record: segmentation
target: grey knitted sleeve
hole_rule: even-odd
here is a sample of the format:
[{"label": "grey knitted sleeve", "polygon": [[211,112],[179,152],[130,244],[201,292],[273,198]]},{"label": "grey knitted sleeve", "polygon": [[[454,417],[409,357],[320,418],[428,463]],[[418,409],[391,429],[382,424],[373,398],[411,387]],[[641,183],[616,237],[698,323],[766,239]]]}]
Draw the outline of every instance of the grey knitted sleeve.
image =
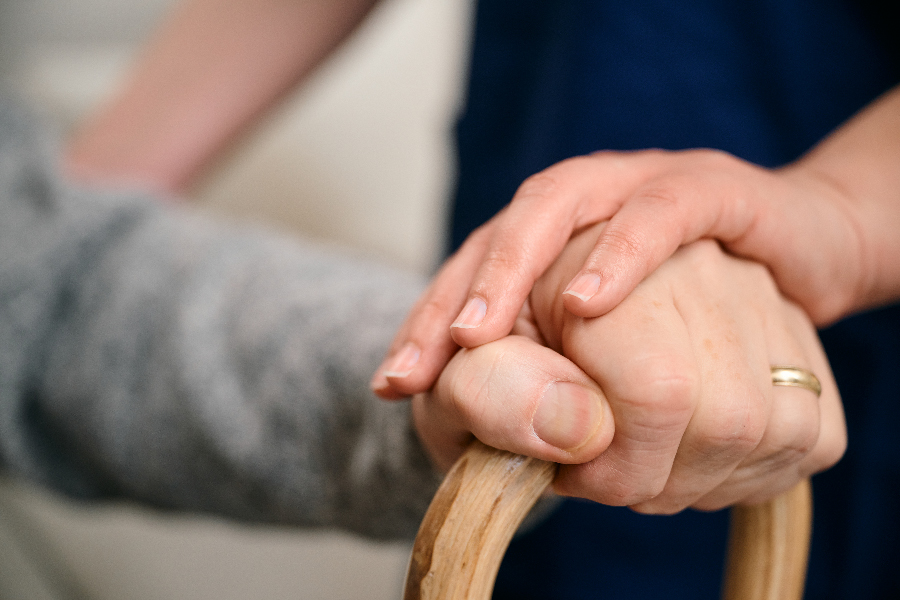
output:
[{"label": "grey knitted sleeve", "polygon": [[129,498],[163,508],[211,512],[243,519],[321,527],[338,527],[375,537],[412,536],[438,481],[410,425],[408,402],[382,402],[369,392],[367,382],[422,283],[416,277],[265,232],[224,227],[185,212],[165,209],[149,198],[67,189],[53,173],[53,160],[27,120],[7,103],[0,103],[0,465],[5,470],[82,498]]}]

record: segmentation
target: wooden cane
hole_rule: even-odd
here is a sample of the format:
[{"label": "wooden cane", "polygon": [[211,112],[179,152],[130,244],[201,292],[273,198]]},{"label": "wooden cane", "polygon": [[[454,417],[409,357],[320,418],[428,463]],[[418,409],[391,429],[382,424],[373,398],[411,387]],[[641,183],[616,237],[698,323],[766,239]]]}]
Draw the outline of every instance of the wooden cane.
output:
[{"label": "wooden cane", "polygon": [[[451,469],[435,496],[425,516],[414,544],[406,580],[404,600],[489,600],[502,558],[515,532],[531,508],[555,476],[558,465],[490,448],[476,440]],[[764,504],[733,508],[723,599],[728,600],[800,600],[803,592],[811,526],[811,494],[809,482],[803,481],[791,490]]]}]

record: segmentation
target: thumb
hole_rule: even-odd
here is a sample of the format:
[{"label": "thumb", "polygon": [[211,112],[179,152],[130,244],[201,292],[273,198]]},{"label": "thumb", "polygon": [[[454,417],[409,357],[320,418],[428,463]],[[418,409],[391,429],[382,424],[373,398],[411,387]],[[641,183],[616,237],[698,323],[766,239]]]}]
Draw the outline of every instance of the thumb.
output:
[{"label": "thumb", "polygon": [[413,398],[413,414],[416,427],[425,447],[440,468],[448,469],[464,449],[472,435],[490,446],[554,462],[576,464],[590,461],[607,448],[613,437],[614,427],[612,412],[599,386],[573,363],[561,355],[522,336],[509,336],[472,349],[463,349],[456,354],[441,375],[433,391]]}]

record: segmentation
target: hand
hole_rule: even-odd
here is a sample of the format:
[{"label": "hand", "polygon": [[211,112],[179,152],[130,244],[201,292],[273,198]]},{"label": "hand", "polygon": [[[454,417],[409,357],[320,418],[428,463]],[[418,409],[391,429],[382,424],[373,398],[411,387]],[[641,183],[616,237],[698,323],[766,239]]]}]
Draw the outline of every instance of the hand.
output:
[{"label": "hand", "polygon": [[[764,501],[793,486],[797,481],[834,464],[846,448],[846,433],[838,390],[814,328],[801,309],[781,296],[765,267],[727,255],[716,242],[703,241],[681,248],[618,306],[600,318],[582,319],[564,309],[560,293],[598,237],[602,224],[577,235],[531,293],[536,322],[550,346],[563,352],[600,385],[616,419],[616,434],[607,450],[587,464],[562,468],[556,489],[612,505],[629,505],[642,512],[669,513],[688,507],[716,509],[736,503]],[[821,398],[803,388],[774,387],[771,382],[770,365],[794,365],[812,370],[823,384]]]},{"label": "hand", "polygon": [[587,462],[604,451],[613,437],[614,424],[609,404],[604,400],[602,391],[585,373],[565,357],[525,336],[512,335],[473,349],[459,350],[450,361],[432,391],[413,397],[413,415],[419,436],[436,465],[446,472],[463,452],[473,436],[490,446],[564,464]]},{"label": "hand", "polygon": [[[427,446],[445,467],[461,452],[471,431],[488,445],[564,463],[554,486],[558,492],[613,505],[629,505],[642,512],[672,513],[689,506],[711,510],[739,502],[761,502],[792,486],[798,480],[834,464],[846,448],[846,435],[838,392],[812,325],[799,308],[781,298],[764,267],[725,255],[714,242],[701,242],[684,248],[645,281],[623,303],[603,317],[583,320],[565,311],[559,293],[588,251],[598,232],[593,229],[577,236],[531,294],[536,320],[551,346],[565,353],[584,369],[583,374],[562,357],[521,338],[509,338],[458,353],[440,378],[432,396],[417,396],[414,406],[417,424]],[[568,373],[567,380],[576,383],[561,417],[554,420],[556,435],[537,436],[536,408],[552,373]],[[771,386],[771,364],[793,364],[811,369],[823,383],[821,399],[804,389]]]},{"label": "hand", "polygon": [[609,225],[566,287],[565,308],[584,318],[605,314],[625,298],[633,288],[681,246],[703,238],[717,239],[730,253],[766,264],[783,293],[803,308],[821,326],[857,311],[900,299],[900,238],[896,234],[900,221],[900,98],[900,85],[870,105],[798,161],[779,170],[762,169],[723,153],[709,150],[677,152],[649,151],[626,153],[605,152],[564,161],[525,181],[508,207],[469,238],[445,266],[398,333],[387,360],[373,380],[373,389],[386,398],[428,390],[458,345],[472,347],[506,335],[534,282],[555,259],[575,230],[609,219]]},{"label": "hand", "polygon": [[413,347],[420,354],[414,372],[388,368],[389,381],[381,381],[381,389],[403,394],[426,390],[457,344],[469,348],[506,335],[531,287],[566,244],[573,231],[610,219],[570,282],[563,288],[565,309],[584,318],[603,315],[621,302],[638,284],[683,245],[705,237],[717,237],[730,252],[769,265],[780,289],[823,324],[846,311],[864,276],[861,243],[845,198],[824,182],[789,171],[768,171],[719,152],[706,151],[603,153],[566,160],[525,181],[508,207],[471,236],[441,271],[396,338],[392,359],[400,349]]}]

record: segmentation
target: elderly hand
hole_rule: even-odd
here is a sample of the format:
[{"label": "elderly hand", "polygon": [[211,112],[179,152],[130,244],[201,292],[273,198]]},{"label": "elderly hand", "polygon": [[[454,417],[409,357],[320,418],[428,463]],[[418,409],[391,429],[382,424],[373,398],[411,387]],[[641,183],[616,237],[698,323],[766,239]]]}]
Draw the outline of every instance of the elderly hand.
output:
[{"label": "elderly hand", "polygon": [[[530,295],[536,323],[551,347],[562,352],[584,371],[574,370],[567,360],[522,338],[509,338],[458,353],[441,377],[432,396],[417,396],[414,407],[418,426],[429,450],[445,466],[460,453],[470,431],[489,445],[564,463],[554,486],[558,492],[613,505],[629,505],[642,512],[671,513],[690,507],[715,509],[735,503],[764,501],[788,488],[802,478],[833,465],[845,450],[846,436],[839,394],[813,327],[803,311],[780,295],[765,267],[726,255],[715,242],[702,241],[680,249],[618,306],[602,317],[585,319],[565,311],[560,293],[596,241],[601,225],[577,235]],[[821,398],[805,388],[773,387],[769,367],[782,364],[798,366],[814,371],[822,383]],[[560,393],[548,381],[569,381]]]}]

